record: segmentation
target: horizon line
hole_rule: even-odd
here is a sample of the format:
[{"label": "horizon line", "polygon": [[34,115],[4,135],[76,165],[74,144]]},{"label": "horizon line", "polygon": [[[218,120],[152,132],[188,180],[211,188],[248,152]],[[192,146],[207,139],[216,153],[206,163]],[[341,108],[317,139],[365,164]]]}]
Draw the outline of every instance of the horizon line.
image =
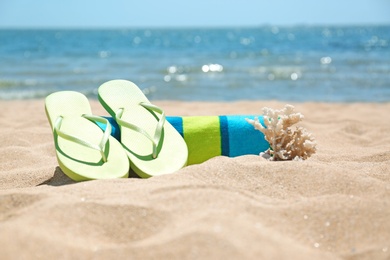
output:
[{"label": "horizon line", "polygon": [[390,26],[390,23],[305,23],[285,24],[281,24],[263,23],[265,24],[251,25],[176,25],[154,26],[146,26],[148,25],[140,26],[4,26],[0,25],[0,30],[66,30],[117,30],[140,29],[219,29],[238,28],[236,29],[245,28],[250,28],[273,27],[283,28],[302,27],[369,27],[376,26],[380,27],[385,26]]}]

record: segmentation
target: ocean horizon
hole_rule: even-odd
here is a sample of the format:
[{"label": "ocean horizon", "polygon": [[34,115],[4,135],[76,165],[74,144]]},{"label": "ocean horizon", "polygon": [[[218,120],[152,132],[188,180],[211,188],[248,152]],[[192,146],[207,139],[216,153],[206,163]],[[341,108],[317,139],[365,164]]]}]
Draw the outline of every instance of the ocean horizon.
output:
[{"label": "ocean horizon", "polygon": [[254,27],[187,28],[81,29],[0,29],[0,100],[43,98],[52,92],[64,90],[73,90],[81,92],[91,98],[97,98],[97,88],[106,81],[114,79],[127,79],[137,84],[151,100],[212,101],[255,100],[313,101],[332,102],[390,102],[390,25],[368,26],[269,26]]}]

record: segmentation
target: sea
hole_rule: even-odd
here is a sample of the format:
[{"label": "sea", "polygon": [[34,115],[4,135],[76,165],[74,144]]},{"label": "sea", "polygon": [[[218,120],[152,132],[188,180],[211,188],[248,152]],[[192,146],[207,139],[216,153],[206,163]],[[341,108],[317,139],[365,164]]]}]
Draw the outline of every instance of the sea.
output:
[{"label": "sea", "polygon": [[206,28],[144,28],[112,29],[0,29],[0,100],[29,99],[43,98],[54,91],[71,90],[82,92],[90,98],[97,98],[97,89],[104,82],[114,79],[124,79],[132,81],[140,87],[150,100],[211,101],[260,100],[280,100],[296,102],[316,101],[327,102],[390,102],[390,25],[372,26],[274,26],[269,25],[256,27]]}]

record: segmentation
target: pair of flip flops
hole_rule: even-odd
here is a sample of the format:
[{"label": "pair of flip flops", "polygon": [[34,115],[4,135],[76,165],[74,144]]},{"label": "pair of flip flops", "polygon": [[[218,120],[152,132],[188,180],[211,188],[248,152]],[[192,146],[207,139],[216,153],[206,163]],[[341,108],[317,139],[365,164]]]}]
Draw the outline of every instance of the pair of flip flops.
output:
[{"label": "pair of flip flops", "polygon": [[[98,92],[99,100],[103,106],[114,119],[119,126],[121,134],[120,142],[111,136],[112,127],[106,118],[93,115],[88,100],[83,94],[72,91],[63,91],[54,93],[48,96],[45,101],[45,110],[53,131],[56,154],[59,165],[62,171],[72,179],[78,181],[97,179],[122,178],[128,177],[130,168],[141,177],[146,178],[175,172],[186,165],[188,156],[187,146],[183,138],[165,118],[164,110],[150,103],[144,94],[134,83],[124,80],[113,80],[105,83],[99,87]],[[98,123],[106,126],[104,131],[99,127]]]}]

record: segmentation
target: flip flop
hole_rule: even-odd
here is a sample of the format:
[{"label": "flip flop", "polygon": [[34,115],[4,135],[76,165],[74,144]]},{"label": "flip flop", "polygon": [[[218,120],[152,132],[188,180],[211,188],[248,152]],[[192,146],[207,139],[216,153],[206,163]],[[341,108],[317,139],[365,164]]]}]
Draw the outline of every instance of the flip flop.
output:
[{"label": "flip flop", "polygon": [[120,128],[121,142],[131,162],[131,168],[135,173],[141,177],[146,178],[175,172],[186,165],[188,156],[188,150],[185,141],[181,136],[169,122],[165,120],[165,115],[162,109],[150,103],[146,96],[143,93],[134,83],[124,80],[112,80],[101,85],[98,90],[98,96],[99,100],[103,106],[116,121]]},{"label": "flip flop", "polygon": [[[83,94],[72,91],[62,91],[51,94],[45,98],[45,110],[53,132],[56,154],[59,165],[61,169],[67,176],[76,181],[80,181],[96,179],[127,178],[129,171],[129,161],[120,143],[114,138],[110,136],[111,128],[108,120],[97,116],[93,116],[91,110],[88,100]],[[102,131],[100,127],[94,122],[99,122],[106,125],[106,130]]]}]

